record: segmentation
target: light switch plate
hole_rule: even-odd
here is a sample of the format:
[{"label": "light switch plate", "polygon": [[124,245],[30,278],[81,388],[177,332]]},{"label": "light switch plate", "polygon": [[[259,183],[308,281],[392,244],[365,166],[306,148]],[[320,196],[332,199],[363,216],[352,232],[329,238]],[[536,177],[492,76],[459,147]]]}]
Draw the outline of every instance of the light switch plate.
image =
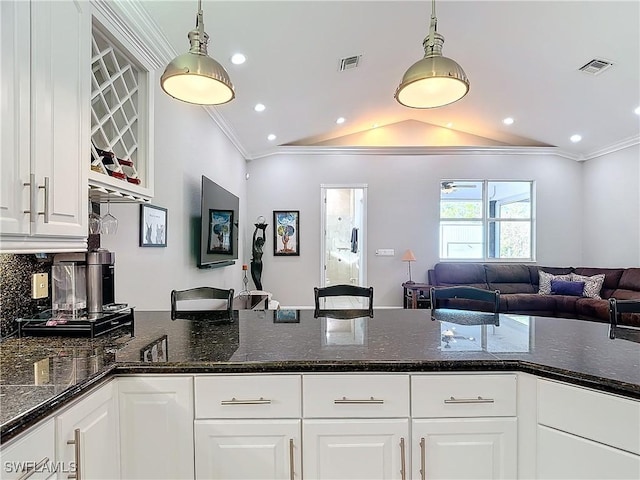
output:
[{"label": "light switch plate", "polygon": [[48,273],[37,273],[32,275],[32,299],[48,298]]},{"label": "light switch plate", "polygon": [[379,256],[393,256],[396,254],[395,253],[394,249],[377,249],[375,253]]}]

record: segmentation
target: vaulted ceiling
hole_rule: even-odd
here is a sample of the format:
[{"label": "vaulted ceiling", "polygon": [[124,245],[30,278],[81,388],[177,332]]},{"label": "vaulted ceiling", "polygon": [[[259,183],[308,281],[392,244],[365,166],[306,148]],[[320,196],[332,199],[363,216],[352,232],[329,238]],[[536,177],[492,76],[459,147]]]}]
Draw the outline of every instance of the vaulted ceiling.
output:
[{"label": "vaulted ceiling", "polygon": [[[503,147],[554,147],[568,157],[581,160],[640,141],[640,115],[633,112],[640,104],[640,1],[462,1],[440,0],[436,3],[438,30],[445,38],[443,54],[459,62],[472,83],[468,95],[453,105],[427,110],[407,109],[392,98],[405,70],[423,56],[422,41],[428,33],[431,1],[203,1],[205,31],[210,35],[209,54],[226,68],[236,89],[236,100],[214,108],[223,128],[249,160],[271,154],[283,146],[398,147],[444,147],[453,145]],[[142,6],[177,54],[188,51],[187,32],[195,26],[197,1],[141,1]],[[594,76],[578,69],[593,59],[607,60],[614,65]],[[360,56],[358,67],[339,72],[341,58]],[[243,65],[232,65],[230,57],[240,51],[247,59]],[[569,138],[578,133],[583,140],[574,144]],[[260,113],[253,109],[258,102],[267,107]],[[514,119],[512,126],[502,123],[507,116]],[[346,119],[341,125],[335,122],[340,116]]]}]

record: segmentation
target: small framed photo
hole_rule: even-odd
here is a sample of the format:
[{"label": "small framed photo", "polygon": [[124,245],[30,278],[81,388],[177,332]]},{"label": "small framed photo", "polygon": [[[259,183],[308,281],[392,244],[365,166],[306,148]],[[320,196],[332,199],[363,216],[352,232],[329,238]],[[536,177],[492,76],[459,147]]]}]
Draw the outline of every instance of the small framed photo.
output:
[{"label": "small framed photo", "polygon": [[145,362],[168,362],[168,335],[164,335],[147,345],[140,350],[140,361]]},{"label": "small framed photo", "polygon": [[207,253],[216,253],[228,255],[233,255],[233,242],[234,214],[233,210],[225,210],[209,209],[209,217]]},{"label": "small framed photo", "polygon": [[140,230],[139,247],[167,247],[167,209],[143,203],[140,207]]},{"label": "small framed photo", "polygon": [[274,255],[279,256],[300,256],[299,211],[273,211]]}]

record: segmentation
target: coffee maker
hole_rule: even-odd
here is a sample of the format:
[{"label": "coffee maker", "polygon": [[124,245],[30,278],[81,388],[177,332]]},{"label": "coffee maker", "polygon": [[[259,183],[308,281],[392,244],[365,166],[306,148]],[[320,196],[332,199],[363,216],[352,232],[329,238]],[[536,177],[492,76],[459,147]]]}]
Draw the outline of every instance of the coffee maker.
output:
[{"label": "coffee maker", "polygon": [[101,314],[104,310],[104,306],[115,303],[115,280],[114,276],[115,254],[104,249],[99,249],[86,253],[63,253],[54,255],[52,269],[52,309],[54,314],[71,318],[79,318]]}]

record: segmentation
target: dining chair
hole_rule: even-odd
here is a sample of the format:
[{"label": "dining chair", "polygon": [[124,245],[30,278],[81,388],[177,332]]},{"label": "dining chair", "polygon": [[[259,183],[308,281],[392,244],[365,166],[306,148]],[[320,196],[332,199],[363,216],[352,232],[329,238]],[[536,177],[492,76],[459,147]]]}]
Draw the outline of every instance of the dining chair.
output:
[{"label": "dining chair", "polygon": [[431,310],[442,308],[464,310],[477,310],[496,314],[499,312],[500,298],[500,294],[499,290],[489,290],[468,286],[454,286],[450,287],[431,287],[430,292]]},{"label": "dining chair", "polygon": [[[231,318],[232,314],[234,294],[234,289],[223,289],[212,287],[198,287],[184,290],[171,290],[171,319],[174,320],[182,315],[191,316],[208,312],[217,312],[226,311]],[[178,303],[189,302],[189,308],[179,308]]]},{"label": "dining chair", "polygon": [[373,306],[373,287],[364,287],[348,284],[342,284],[338,285],[334,285],[325,287],[314,287],[314,297],[316,310],[320,309],[320,299],[330,297],[359,297],[368,299],[368,305],[365,307],[372,310]]}]

